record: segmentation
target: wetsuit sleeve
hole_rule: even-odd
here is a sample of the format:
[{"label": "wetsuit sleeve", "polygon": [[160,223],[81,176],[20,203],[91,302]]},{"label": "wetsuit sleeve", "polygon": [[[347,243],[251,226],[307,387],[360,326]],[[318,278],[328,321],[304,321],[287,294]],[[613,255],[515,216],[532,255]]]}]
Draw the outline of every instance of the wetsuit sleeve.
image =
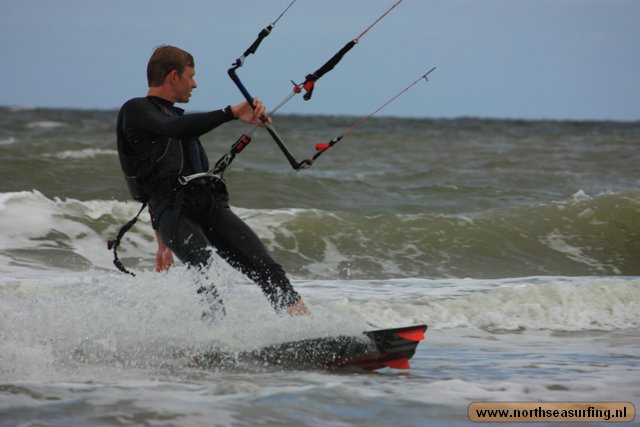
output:
[{"label": "wetsuit sleeve", "polygon": [[180,116],[169,116],[165,114],[144,98],[138,98],[127,102],[123,107],[124,127],[131,129],[135,128],[141,131],[153,134],[177,138],[198,137],[210,131],[218,126],[231,120],[235,119],[229,107],[225,109],[202,113],[193,113]]}]

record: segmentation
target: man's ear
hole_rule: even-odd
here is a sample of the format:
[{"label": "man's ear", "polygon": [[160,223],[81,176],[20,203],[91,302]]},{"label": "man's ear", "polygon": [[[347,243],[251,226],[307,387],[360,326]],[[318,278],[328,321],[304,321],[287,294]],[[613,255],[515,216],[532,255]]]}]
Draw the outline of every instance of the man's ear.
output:
[{"label": "man's ear", "polygon": [[175,83],[175,82],[178,77],[178,72],[176,69],[172,69],[167,75],[165,79],[165,81],[172,84]]}]

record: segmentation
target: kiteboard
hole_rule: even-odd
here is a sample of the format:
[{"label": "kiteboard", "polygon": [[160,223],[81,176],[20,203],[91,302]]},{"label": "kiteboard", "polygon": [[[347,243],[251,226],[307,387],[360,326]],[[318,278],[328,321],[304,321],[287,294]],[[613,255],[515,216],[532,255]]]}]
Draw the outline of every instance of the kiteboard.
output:
[{"label": "kiteboard", "polygon": [[193,358],[193,363],[198,366],[212,368],[236,368],[244,366],[256,366],[286,369],[317,370],[365,370],[372,371],[384,368],[403,369],[410,369],[409,361],[415,353],[418,345],[423,338],[428,325],[417,325],[406,327],[368,331],[358,335],[344,335],[307,339],[270,345],[247,351],[231,351],[227,349],[213,348],[204,353]]}]

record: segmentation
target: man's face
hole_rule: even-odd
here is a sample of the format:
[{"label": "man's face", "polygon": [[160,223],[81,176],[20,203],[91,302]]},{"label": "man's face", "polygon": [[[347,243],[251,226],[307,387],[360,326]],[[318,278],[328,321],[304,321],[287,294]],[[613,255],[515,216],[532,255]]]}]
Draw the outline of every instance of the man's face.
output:
[{"label": "man's face", "polygon": [[176,102],[185,103],[189,102],[191,95],[192,90],[197,87],[197,85],[194,79],[195,73],[195,68],[187,66],[184,70],[184,72],[180,75],[176,73],[174,85],[174,95],[176,99]]}]

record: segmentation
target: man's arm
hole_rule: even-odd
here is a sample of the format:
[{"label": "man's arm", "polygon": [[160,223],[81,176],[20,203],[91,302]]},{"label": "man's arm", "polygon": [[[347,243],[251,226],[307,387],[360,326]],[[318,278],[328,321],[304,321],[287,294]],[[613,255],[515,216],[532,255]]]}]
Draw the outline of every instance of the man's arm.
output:
[{"label": "man's arm", "polygon": [[198,137],[210,131],[220,125],[236,118],[231,107],[219,110],[202,113],[194,113],[177,116],[170,116],[162,112],[151,102],[146,98],[134,98],[123,105],[124,129],[136,129],[140,131],[156,135],[160,135],[177,138]]}]

